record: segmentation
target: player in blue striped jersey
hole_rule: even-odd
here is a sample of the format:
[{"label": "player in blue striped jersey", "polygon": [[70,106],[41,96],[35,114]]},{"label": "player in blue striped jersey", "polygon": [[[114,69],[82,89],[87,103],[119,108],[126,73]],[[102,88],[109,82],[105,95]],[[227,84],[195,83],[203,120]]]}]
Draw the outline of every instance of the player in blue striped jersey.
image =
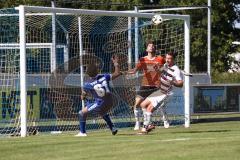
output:
[{"label": "player in blue striped jersey", "polygon": [[117,134],[117,130],[114,126],[112,122],[108,113],[109,110],[113,107],[114,103],[113,94],[111,93],[109,84],[111,80],[115,79],[117,77],[121,74],[120,71],[118,61],[118,57],[116,56],[112,58],[113,65],[114,63],[114,69],[115,67],[114,73],[110,74],[98,74],[98,68],[96,64],[91,64],[87,65],[87,68],[86,73],[89,75],[90,79],[84,83],[82,94],[82,99],[85,99],[87,94],[89,94],[94,98],[93,102],[87,100],[84,108],[79,112],[80,130],[80,132],[75,136],[87,136],[86,131],[86,119],[88,114],[100,115],[105,120],[113,135]]}]

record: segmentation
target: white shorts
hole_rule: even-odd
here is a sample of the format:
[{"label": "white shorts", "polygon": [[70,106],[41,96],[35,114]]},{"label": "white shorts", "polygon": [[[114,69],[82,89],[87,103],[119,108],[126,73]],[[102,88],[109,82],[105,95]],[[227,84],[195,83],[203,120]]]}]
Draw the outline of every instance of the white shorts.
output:
[{"label": "white shorts", "polygon": [[162,105],[162,104],[167,102],[169,98],[170,95],[172,95],[172,93],[168,94],[162,93],[161,90],[158,90],[149,95],[146,99],[148,99],[152,104],[154,108],[157,108]]}]

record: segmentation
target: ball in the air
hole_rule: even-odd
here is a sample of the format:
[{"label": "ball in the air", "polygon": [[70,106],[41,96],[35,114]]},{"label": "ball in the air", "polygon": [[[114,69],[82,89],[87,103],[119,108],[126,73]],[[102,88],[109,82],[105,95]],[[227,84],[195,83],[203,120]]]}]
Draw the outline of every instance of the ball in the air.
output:
[{"label": "ball in the air", "polygon": [[152,22],[154,25],[158,25],[163,22],[163,20],[161,16],[162,15],[154,15],[152,18]]}]

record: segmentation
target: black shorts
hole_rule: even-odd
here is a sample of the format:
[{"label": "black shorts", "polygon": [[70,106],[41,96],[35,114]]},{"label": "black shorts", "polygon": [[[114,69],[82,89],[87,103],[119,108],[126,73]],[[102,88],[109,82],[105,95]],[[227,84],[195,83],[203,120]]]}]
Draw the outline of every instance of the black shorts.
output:
[{"label": "black shorts", "polygon": [[137,90],[136,95],[139,97],[144,99],[148,97],[149,95],[158,90],[159,89],[155,86],[141,86],[139,90]]}]

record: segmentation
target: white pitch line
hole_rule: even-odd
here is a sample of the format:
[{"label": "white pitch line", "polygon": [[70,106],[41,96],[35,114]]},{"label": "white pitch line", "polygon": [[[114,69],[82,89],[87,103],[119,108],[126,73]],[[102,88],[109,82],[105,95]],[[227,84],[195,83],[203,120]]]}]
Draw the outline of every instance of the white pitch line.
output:
[{"label": "white pitch line", "polygon": [[184,141],[191,140],[191,138],[177,138],[175,139],[171,139],[161,140],[159,141],[166,142],[179,141]]},{"label": "white pitch line", "polygon": [[[149,140],[149,139],[145,141],[146,140],[138,139],[130,140],[118,139],[117,141],[128,142],[168,142],[179,141],[183,141],[198,140],[213,140],[217,138],[177,138],[175,139],[166,139],[160,140],[154,139],[156,140]],[[96,141],[101,142],[106,140],[104,139],[94,139],[94,141]],[[79,138],[79,139],[88,141],[90,140],[86,137],[82,137],[84,138]],[[116,141],[116,140],[117,139],[113,139],[112,141]]]},{"label": "white pitch line", "polygon": [[213,140],[217,138],[213,138],[209,137],[210,138],[182,138],[170,139],[162,140],[160,141],[165,142],[178,141],[182,141],[195,140]]}]

